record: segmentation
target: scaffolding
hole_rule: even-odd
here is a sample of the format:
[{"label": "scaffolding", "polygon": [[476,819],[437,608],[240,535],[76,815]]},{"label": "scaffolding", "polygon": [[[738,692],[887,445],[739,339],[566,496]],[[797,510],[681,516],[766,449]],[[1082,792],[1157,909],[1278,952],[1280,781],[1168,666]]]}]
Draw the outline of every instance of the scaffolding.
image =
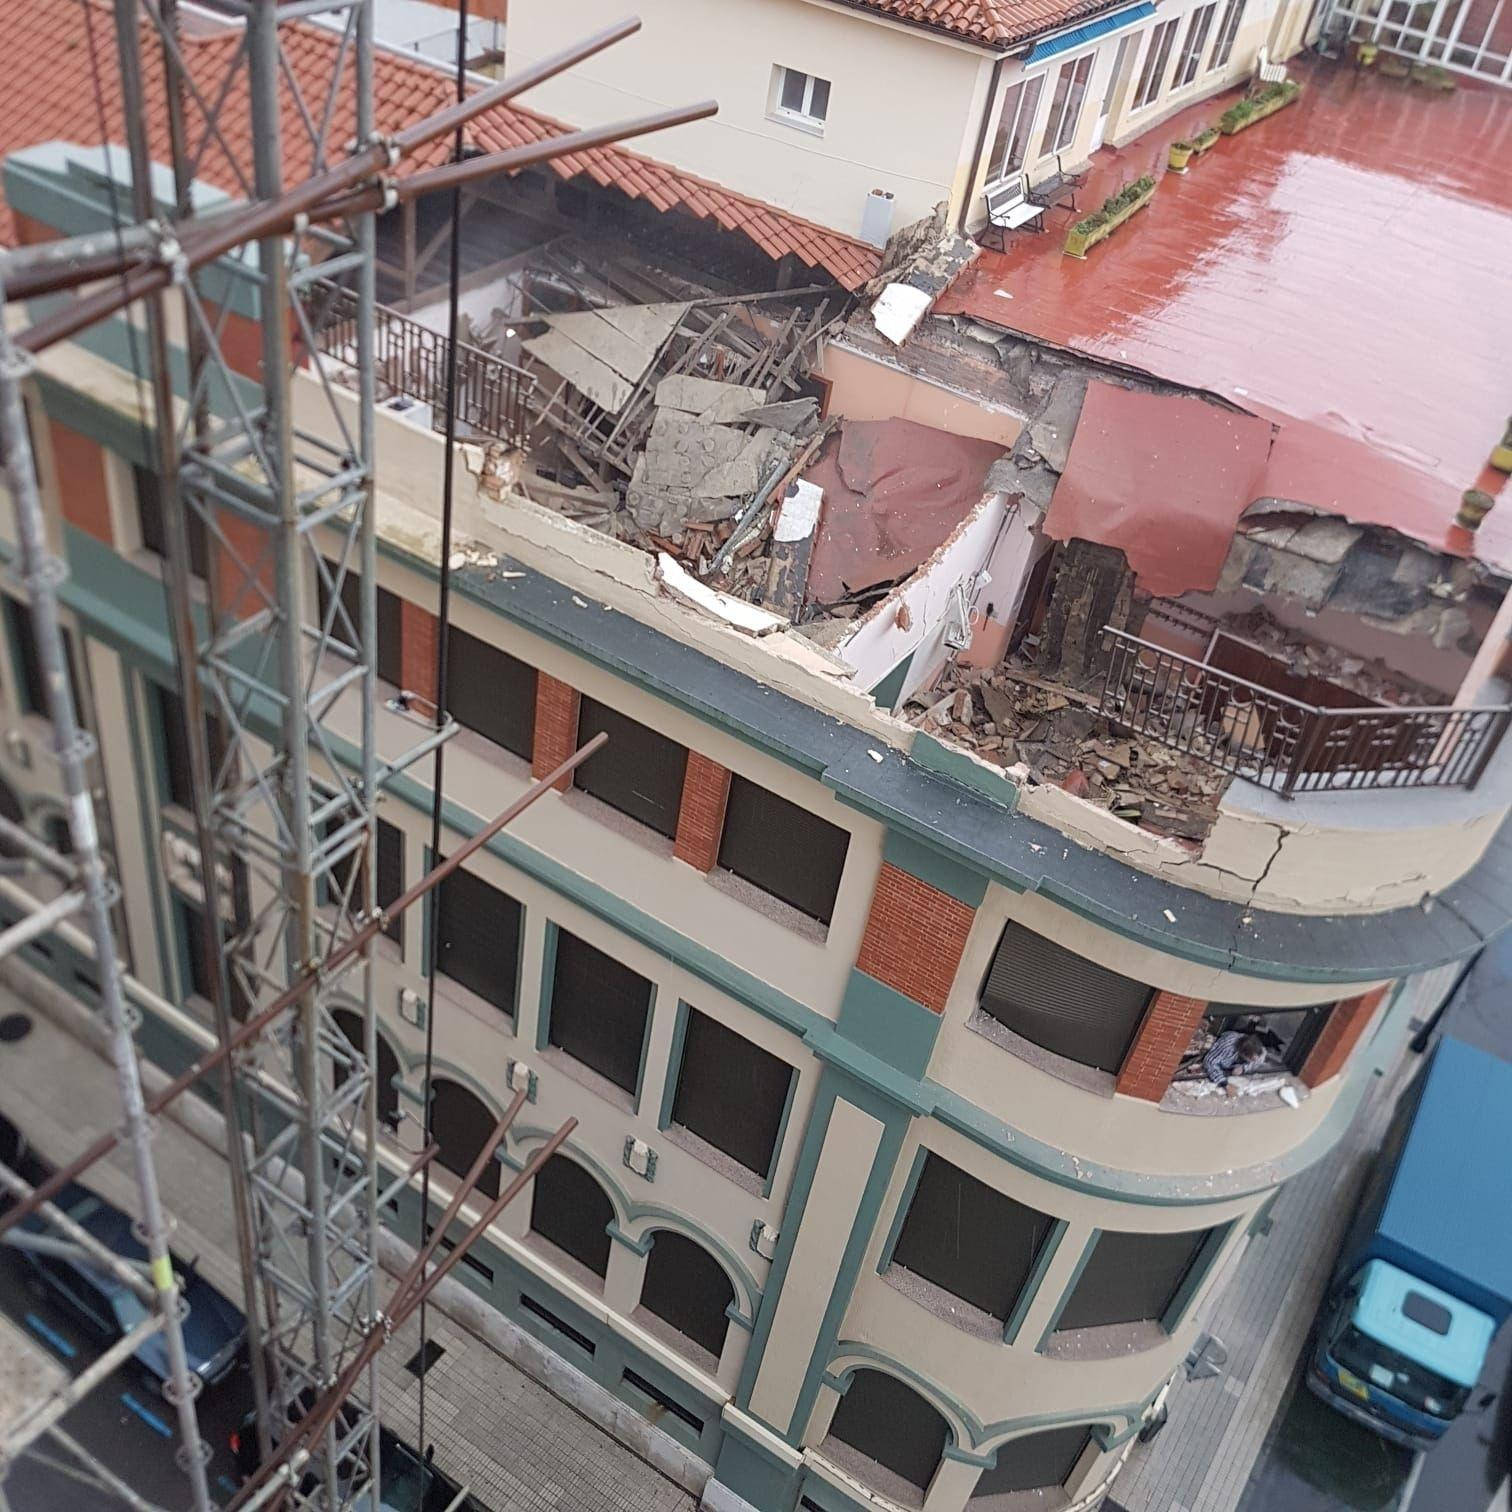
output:
[{"label": "scaffolding", "polygon": [[[20,1220],[34,1211],[97,1265],[113,1263],[50,1199],[123,1141],[133,1156],[151,1279],[124,1269],[151,1312],[86,1371],[13,1423],[0,1443],[0,1466],[48,1431],[78,1460],[90,1451],[56,1427],[67,1407],[158,1330],[165,1337],[182,1464],[196,1512],[212,1507],[195,1405],[200,1380],[186,1364],[169,1229],[149,1147],[149,1121],[204,1074],[218,1074],[255,1402],[260,1468],[230,1503],[336,1509],[377,1505],[380,1476],[376,1353],[571,1132],[561,1127],[432,1270],[432,1258],[520,1107],[516,1098],[382,1307],[376,1253],[381,1189],[370,950],[378,933],[602,744],[602,735],[569,758],[385,909],[376,902],[375,805],[397,773],[439,753],[454,729],[442,710],[416,728],[413,748],[385,763],[376,750],[377,561],[373,501],[373,214],[397,201],[711,114],[712,104],[665,112],[396,178],[404,157],[490,108],[628,35],[639,23],[625,22],[495,85],[468,89],[459,66],[457,103],[389,136],[374,129],[372,0],[219,0],[244,33],[222,79],[195,78],[185,64],[176,0],[114,0],[114,31],[130,171],[130,216],[106,230],[0,258],[0,303],[92,285],[22,330],[0,329],[0,438],[16,519],[18,576],[32,613],[56,760],[68,799],[69,856],[0,820],[0,839],[58,878],[64,891],[0,935],[0,957],[72,916],[82,920],[98,968],[100,1015],[120,1089],[124,1123],[34,1189],[0,1166],[0,1181],[18,1200],[0,1219],[0,1239],[20,1240]],[[49,549],[24,396],[37,352],[128,309],[139,316],[149,413],[143,418],[166,524],[165,585],[188,742],[204,955],[214,992],[215,1047],[151,1099],[144,1097],[111,915],[118,896],[105,868],[86,771],[92,738],[79,727],[58,609],[66,567]],[[252,155],[237,167],[244,200],[211,216],[193,215],[194,170],[213,145],[230,154],[220,115],[229,99],[246,102]],[[233,252],[254,293],[260,378],[252,386],[233,360],[229,301],[216,302],[202,273]],[[338,34],[337,64],[318,99],[297,83],[288,46],[317,15]],[[338,386],[319,337],[322,301],[340,297],[355,356],[356,398]],[[151,78],[166,90],[172,200],[155,199],[148,106]],[[291,374],[302,364],[323,414],[318,425],[294,414]],[[175,393],[169,305],[181,319],[187,382]],[[308,177],[286,184],[291,119]],[[210,563],[196,589],[190,539],[203,535]],[[360,1041],[347,1037],[334,1011],[360,1012]],[[394,1185],[413,1179],[437,1152],[427,1146]]]}]

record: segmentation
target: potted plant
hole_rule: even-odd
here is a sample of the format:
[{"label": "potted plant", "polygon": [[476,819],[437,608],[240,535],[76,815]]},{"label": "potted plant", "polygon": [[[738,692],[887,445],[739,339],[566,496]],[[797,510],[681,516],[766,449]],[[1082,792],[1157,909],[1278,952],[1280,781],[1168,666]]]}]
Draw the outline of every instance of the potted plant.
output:
[{"label": "potted plant", "polygon": [[1208,151],[1220,138],[1221,132],[1214,126],[1210,124],[1202,129],[1193,139],[1194,155],[1199,156]]},{"label": "potted plant", "polygon": [[1378,67],[1379,71],[1383,76],[1400,79],[1408,79],[1411,71],[1409,61],[1395,54],[1388,52],[1381,57]]},{"label": "potted plant", "polygon": [[1153,197],[1157,184],[1153,176],[1147,175],[1128,184],[1107,199],[1099,209],[1073,225],[1067,232],[1064,249],[1068,255],[1083,258],[1091,247],[1107,237]]},{"label": "potted plant", "polygon": [[1195,150],[1194,142],[1179,140],[1168,144],[1168,167],[1171,172],[1184,173]]},{"label": "potted plant", "polygon": [[1293,79],[1266,84],[1225,111],[1219,119],[1219,127],[1224,135],[1234,135],[1295,101],[1301,91],[1301,84]]},{"label": "potted plant", "polygon": [[1504,472],[1512,473],[1512,417],[1509,418],[1500,443],[1492,450],[1490,462],[1492,467]]}]

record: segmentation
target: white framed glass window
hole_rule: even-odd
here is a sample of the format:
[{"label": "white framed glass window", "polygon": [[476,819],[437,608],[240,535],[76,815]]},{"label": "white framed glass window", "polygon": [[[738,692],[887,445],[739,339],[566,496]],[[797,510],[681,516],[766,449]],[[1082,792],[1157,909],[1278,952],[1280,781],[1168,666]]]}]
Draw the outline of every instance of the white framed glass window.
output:
[{"label": "white framed glass window", "polygon": [[997,130],[989,162],[989,182],[998,183],[1023,169],[1043,89],[1045,76],[1041,74],[1015,82],[1004,94],[1000,111]]},{"label": "white framed glass window", "polygon": [[821,132],[827,118],[831,86],[828,80],[794,68],[778,66],[774,70],[773,114],[779,118]]},{"label": "white framed glass window", "polygon": [[1151,30],[1144,60],[1136,87],[1132,108],[1136,110],[1146,108],[1160,95],[1173,45],[1178,19],[1172,18],[1159,24]]},{"label": "white framed glass window", "polygon": [[1064,63],[1058,72],[1040,152],[1042,157],[1065,149],[1075,138],[1095,57],[1095,52],[1088,52],[1079,58]]},{"label": "white framed glass window", "polygon": [[1191,83],[1196,77],[1203,58],[1217,6],[1217,0],[1199,7],[1191,15],[1173,81],[1173,88],[1179,89]]},{"label": "white framed glass window", "polygon": [[1226,67],[1230,60],[1238,30],[1242,20],[1245,7],[1245,0],[1228,0],[1219,26],[1217,40],[1208,70],[1213,71]]}]

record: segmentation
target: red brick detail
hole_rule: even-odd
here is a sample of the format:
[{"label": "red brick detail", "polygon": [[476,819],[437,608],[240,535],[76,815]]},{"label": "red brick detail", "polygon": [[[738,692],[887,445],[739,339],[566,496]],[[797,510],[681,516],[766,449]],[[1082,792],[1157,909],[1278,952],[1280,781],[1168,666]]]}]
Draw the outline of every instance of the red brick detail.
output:
[{"label": "red brick detail", "polygon": [[942,1013],[962,957],[975,914],[975,909],[885,861],[877,881],[857,963],[859,970],[937,1013]]},{"label": "red brick detail", "polygon": [[11,217],[15,240],[20,245],[32,245],[60,238],[61,232],[41,221],[17,211],[11,211]]},{"label": "red brick detail", "polygon": [[[532,764],[533,775],[538,779],[545,776],[569,757],[576,750],[580,697],[577,690],[541,671],[538,675]],[[565,791],[573,785],[570,772],[556,783],[557,791]]]},{"label": "red brick detail", "polygon": [[403,598],[400,603],[400,676],[404,688],[432,702],[436,699],[436,665],[439,622],[436,616],[409,600]]},{"label": "red brick detail", "polygon": [[729,770],[694,751],[689,751],[679,812],[674,851],[676,857],[704,872],[712,871],[717,862],[731,779]]},{"label": "red brick detail", "polygon": [[107,545],[114,545],[102,449],[96,442],[61,425],[56,420],[49,420],[52,455],[62,514],[67,521]]},{"label": "red brick detail", "polygon": [[1190,1047],[1194,1034],[1208,1007],[1207,1001],[1162,991],[1157,993],[1147,1009],[1138,1031],[1120,1069],[1116,1083],[1117,1093],[1157,1103],[1163,1098],[1182,1059]]},{"label": "red brick detail", "polygon": [[[259,322],[235,311],[226,311],[223,321],[219,306],[206,302],[206,316],[211,328],[220,330],[219,348],[228,366],[234,371],[260,383],[262,368],[262,330]],[[291,337],[294,329],[291,319]]]},{"label": "red brick detail", "polygon": [[1300,1078],[1308,1087],[1317,1087],[1340,1072],[1361,1038],[1388,989],[1384,986],[1363,995],[1343,1000],[1336,1004],[1302,1068]]},{"label": "red brick detail", "polygon": [[245,618],[265,609],[273,595],[275,566],[271,534],[259,526],[225,511],[218,513],[218,528],[225,545],[210,532],[210,547],[216,579],[219,612],[233,618]]}]

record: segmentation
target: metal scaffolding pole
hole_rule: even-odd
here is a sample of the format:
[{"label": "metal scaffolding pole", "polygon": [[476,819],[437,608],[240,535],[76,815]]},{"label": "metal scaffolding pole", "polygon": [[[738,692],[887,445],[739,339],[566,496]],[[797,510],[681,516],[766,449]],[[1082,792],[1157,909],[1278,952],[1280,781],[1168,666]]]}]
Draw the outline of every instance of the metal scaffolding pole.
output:
[{"label": "metal scaffolding pole", "polygon": [[49,552],[22,389],[34,360],[18,351],[0,322],[0,442],[14,508],[20,578],[30,604],[35,643],[53,735],[53,751],[67,799],[72,858],[84,898],[82,915],[96,952],[101,1017],[108,1039],[140,1201],[142,1234],[148,1255],[157,1311],[154,1320],[163,1330],[168,1368],[164,1394],[176,1411],[181,1439],[180,1463],[189,1479],[194,1512],[208,1512],[211,1505],[206,1470],[207,1453],[200,1435],[194,1403],[201,1383],[188,1369],[180,1319],[180,1294],[168,1247],[168,1231],[150,1146],[150,1133],[110,915],[117,893],[105,870],[86,767],[94,741],[79,725],[56,593],[67,573],[64,563]]}]

